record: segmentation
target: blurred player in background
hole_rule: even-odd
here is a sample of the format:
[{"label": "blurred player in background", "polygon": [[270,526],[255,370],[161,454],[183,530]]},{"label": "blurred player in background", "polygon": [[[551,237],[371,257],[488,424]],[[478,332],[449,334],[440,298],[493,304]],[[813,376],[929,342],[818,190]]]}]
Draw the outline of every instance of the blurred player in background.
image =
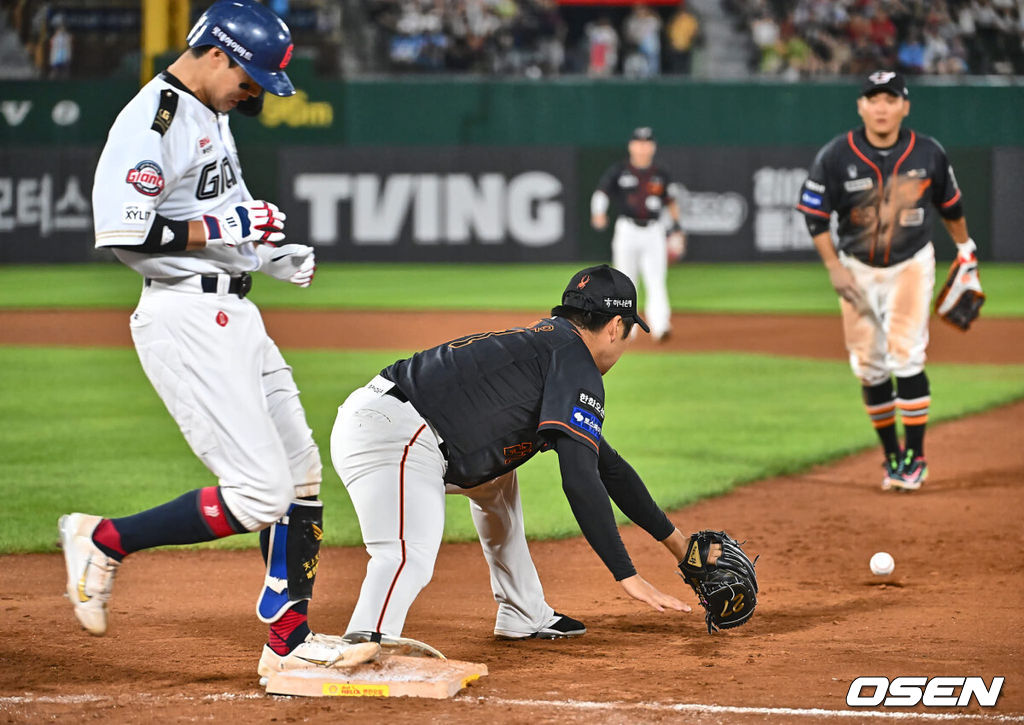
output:
[{"label": "blurred player in background", "polygon": [[[633,132],[628,145],[628,161],[615,163],[604,172],[591,199],[591,223],[596,230],[603,230],[607,226],[610,201],[615,202],[619,215],[616,221],[612,243],[612,266],[623,272],[639,287],[641,277],[646,297],[645,310],[652,337],[661,343],[671,332],[671,310],[667,287],[668,261],[678,261],[685,253],[685,237],[680,224],[680,212],[675,197],[675,187],[667,170],[655,164],[656,142],[651,127],[638,127]],[[673,221],[667,232],[660,218],[666,208]]]},{"label": "blurred player in background", "polygon": [[[910,491],[920,488],[928,473],[924,445],[931,391],[925,369],[930,305],[934,286],[935,258],[931,236],[936,211],[958,248],[958,259],[975,261],[975,244],[969,237],[958,185],[946,153],[936,141],[901,126],[910,109],[909,93],[901,74],[879,70],[866,79],[856,105],[864,125],[834,138],[818,152],[797,206],[802,213],[840,301],[846,343],[853,372],[861,380],[864,405],[885,450],[883,489]],[[901,448],[896,429],[896,411],[902,418],[906,440]],[[829,223],[834,212],[839,220],[835,245]]]}]

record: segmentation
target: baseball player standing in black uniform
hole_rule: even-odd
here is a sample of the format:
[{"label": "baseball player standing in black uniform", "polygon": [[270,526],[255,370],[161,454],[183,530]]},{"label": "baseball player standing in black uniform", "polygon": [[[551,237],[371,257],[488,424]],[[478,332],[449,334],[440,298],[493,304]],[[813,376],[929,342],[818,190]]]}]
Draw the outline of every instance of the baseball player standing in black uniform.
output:
[{"label": "baseball player standing in black uniform", "polygon": [[[924,455],[925,428],[930,402],[930,387],[924,368],[930,306],[934,285],[935,258],[931,238],[934,215],[937,211],[963,259],[974,259],[975,245],[969,236],[957,182],[943,148],[933,139],[901,126],[910,109],[909,94],[901,74],[878,70],[866,79],[856,106],[865,125],[834,138],[818,152],[796,208],[805,214],[808,228],[840,299],[845,339],[853,372],[861,380],[864,404],[882,443],[885,456],[883,489],[918,490],[929,472]],[[896,410],[902,417],[906,442],[901,449],[896,430]],[[835,246],[829,223],[833,212],[839,219]]]},{"label": "baseball player standing in black uniform", "polygon": [[490,570],[492,589],[499,605],[494,634],[503,639],[572,637],[585,634],[584,624],[549,607],[527,546],[515,469],[541,451],[557,451],[563,489],[585,538],[628,594],[658,610],[690,611],[690,606],[660,591],[638,575],[618,533],[610,501],[669,550],[677,563],[684,557],[687,540],[656,504],[638,475],[601,434],[606,417],[603,378],[630,344],[633,324],[650,331],[636,311],[636,288],[626,275],[603,264],[575,273],[551,316],[523,327],[468,335],[398,361],[349,396],[340,409],[331,437],[332,460],[353,502],[370,560],[346,636],[348,640],[400,638],[411,604],[431,578],[444,527],[446,492],[466,494]]},{"label": "baseball player standing in black uniform", "polygon": [[[680,226],[680,212],[675,197],[675,187],[667,170],[653,163],[657,146],[651,127],[639,127],[634,130],[628,145],[628,161],[615,163],[604,172],[591,199],[591,219],[594,229],[603,230],[607,225],[607,215],[610,202],[614,201],[619,212],[612,241],[612,266],[622,271],[636,284],[642,275],[646,298],[645,313],[651,327],[652,338],[660,342],[670,334],[671,311],[667,287],[668,260],[679,260],[685,252],[685,237]],[[673,221],[667,232],[660,219],[665,208]]]}]

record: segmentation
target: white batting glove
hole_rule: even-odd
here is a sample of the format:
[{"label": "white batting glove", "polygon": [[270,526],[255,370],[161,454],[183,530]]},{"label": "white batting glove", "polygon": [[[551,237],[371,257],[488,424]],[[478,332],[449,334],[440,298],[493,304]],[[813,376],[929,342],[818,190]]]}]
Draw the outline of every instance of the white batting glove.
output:
[{"label": "white batting glove", "polygon": [[957,244],[958,255],[958,259],[964,262],[975,262],[977,261],[975,253],[977,248],[973,238],[968,238],[966,242],[962,244]]},{"label": "white batting glove", "polygon": [[286,215],[272,203],[264,201],[248,201],[231,207],[227,212],[221,215],[204,215],[202,219],[206,232],[208,246],[222,245],[232,247],[249,242],[266,242],[275,243],[284,239],[283,228]]},{"label": "white batting glove", "polygon": [[311,246],[299,244],[289,244],[279,247],[268,245],[258,245],[256,251],[262,262],[260,269],[266,274],[279,280],[286,281],[301,287],[308,287],[311,283],[315,274],[316,267],[314,250]]}]

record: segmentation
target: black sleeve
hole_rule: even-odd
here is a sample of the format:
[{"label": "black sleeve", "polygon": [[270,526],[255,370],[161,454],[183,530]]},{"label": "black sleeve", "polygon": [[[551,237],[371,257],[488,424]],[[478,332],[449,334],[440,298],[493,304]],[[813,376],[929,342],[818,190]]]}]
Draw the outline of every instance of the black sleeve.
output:
[{"label": "black sleeve", "polygon": [[148,234],[142,244],[136,245],[109,245],[109,247],[123,249],[145,254],[164,253],[185,250],[188,242],[189,222],[172,220],[157,214]]},{"label": "black sleeve", "polygon": [[795,208],[804,215],[808,230],[812,237],[829,230],[831,213],[833,208],[831,195],[832,190],[828,188],[828,175],[826,169],[827,155],[834,144],[830,143],[821,149],[814,160],[808,176],[801,188],[800,198]]},{"label": "black sleeve", "polygon": [[623,513],[658,541],[664,540],[674,531],[675,527],[654,500],[640,477],[630,465],[608,444],[607,440],[601,440],[598,461],[598,470],[602,481],[611,498]]},{"label": "black sleeve", "polygon": [[936,171],[933,186],[933,201],[940,215],[946,220],[953,221],[961,219],[964,215],[961,191],[959,187],[951,164],[942,146],[933,140],[937,156]]},{"label": "black sleeve", "polygon": [[586,444],[566,435],[556,435],[555,440],[564,491],[574,515],[587,542],[612,573],[617,582],[637,574],[619,534],[611,504],[598,471],[597,456]]}]

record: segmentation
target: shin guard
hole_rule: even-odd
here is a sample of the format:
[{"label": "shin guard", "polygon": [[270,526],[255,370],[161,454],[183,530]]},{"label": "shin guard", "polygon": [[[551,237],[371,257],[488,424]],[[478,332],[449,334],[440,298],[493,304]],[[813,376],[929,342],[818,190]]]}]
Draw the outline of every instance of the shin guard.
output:
[{"label": "shin guard", "polygon": [[260,620],[266,623],[275,623],[294,603],[311,599],[313,586],[319,561],[319,553],[323,532],[323,513],[322,502],[314,500],[295,500],[290,506],[287,514],[269,528],[266,557],[267,567],[265,582],[257,603],[257,613]]}]

